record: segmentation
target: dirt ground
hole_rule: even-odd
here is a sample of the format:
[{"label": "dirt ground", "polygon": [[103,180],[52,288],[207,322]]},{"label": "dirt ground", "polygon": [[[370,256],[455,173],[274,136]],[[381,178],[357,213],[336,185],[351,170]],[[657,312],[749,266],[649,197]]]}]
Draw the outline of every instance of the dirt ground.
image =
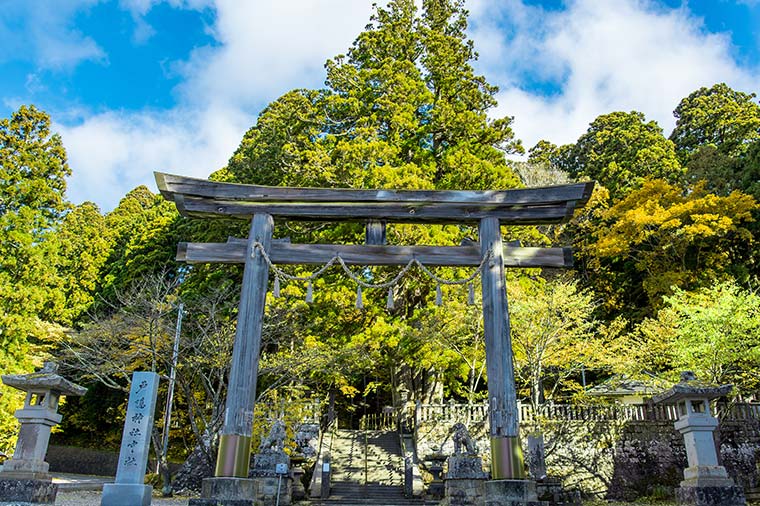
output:
[{"label": "dirt ground", "polygon": [[[100,506],[101,493],[97,491],[68,491],[62,490],[58,492],[55,506]],[[186,506],[190,498],[186,497],[168,498],[154,497],[152,503],[154,506]],[[607,506],[673,506],[674,503],[659,502],[655,503],[640,502],[632,503],[610,503],[604,502],[595,504]],[[592,503],[587,503],[587,506],[597,506]]]},{"label": "dirt ground", "polygon": [[[100,506],[101,492],[97,491],[72,491],[60,490],[57,495],[56,499],[55,506]],[[186,506],[188,503],[188,497],[167,498],[153,497],[152,504],[158,506]]]}]

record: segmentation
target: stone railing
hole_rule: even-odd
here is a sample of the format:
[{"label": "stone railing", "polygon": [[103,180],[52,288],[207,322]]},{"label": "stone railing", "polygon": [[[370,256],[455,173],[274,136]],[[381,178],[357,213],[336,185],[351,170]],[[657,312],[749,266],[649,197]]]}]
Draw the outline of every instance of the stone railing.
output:
[{"label": "stone railing", "polygon": [[677,417],[675,406],[638,404],[626,405],[580,405],[546,404],[541,406],[536,410],[530,405],[520,405],[520,423],[529,422],[539,419],[573,421],[634,421],[657,420],[675,421]]},{"label": "stone railing", "polygon": [[[672,405],[632,404],[630,405],[593,405],[547,404],[541,405],[536,411],[531,405],[518,403],[520,422],[523,423],[538,420],[597,421],[675,421],[678,417],[676,407]],[[415,411],[415,424],[434,422],[459,422],[467,424],[484,422],[488,416],[487,404],[450,404],[417,404]],[[734,404],[719,404],[715,410],[723,420],[760,420],[760,403],[738,403]]]},{"label": "stone railing", "polygon": [[760,420],[760,402],[756,402],[752,403],[740,403],[724,406],[718,405],[718,415],[724,419],[729,420]]},{"label": "stone railing", "polygon": [[267,420],[285,420],[295,417],[297,422],[306,423],[320,423],[322,406],[322,401],[318,398],[295,401],[286,400],[268,401],[256,403],[257,415],[262,417]]},{"label": "stone railing", "polygon": [[460,422],[466,425],[473,423],[478,423],[487,419],[488,415],[488,408],[487,404],[458,404],[451,403],[447,404],[417,404],[414,417],[416,425],[428,422]]},{"label": "stone railing", "polygon": [[396,430],[398,426],[399,414],[395,410],[392,412],[387,412],[368,414],[363,415],[360,421],[360,430],[381,430],[385,431],[392,430]]}]

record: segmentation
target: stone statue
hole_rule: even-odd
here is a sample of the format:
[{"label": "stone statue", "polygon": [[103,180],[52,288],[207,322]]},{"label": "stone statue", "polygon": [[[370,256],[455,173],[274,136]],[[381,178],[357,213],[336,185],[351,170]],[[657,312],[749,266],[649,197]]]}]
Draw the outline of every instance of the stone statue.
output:
[{"label": "stone statue", "polygon": [[319,443],[319,436],[320,428],[318,423],[301,423],[295,431],[296,452],[308,458],[316,457],[317,453],[316,445]]},{"label": "stone statue", "polygon": [[48,361],[44,361],[42,368],[37,369],[35,372],[41,373],[54,374],[58,372],[59,366],[56,362]]},{"label": "stone statue", "polygon": [[272,426],[268,435],[262,439],[259,449],[259,454],[282,453],[284,452],[284,442],[287,436],[284,422],[280,420],[276,420]]},{"label": "stone statue", "polygon": [[477,449],[472,439],[466,426],[462,423],[456,423],[450,431],[454,445],[454,454],[461,454],[465,453],[469,455],[477,455]]},{"label": "stone statue", "polygon": [[456,423],[451,428],[447,438],[451,437],[454,444],[454,452],[447,460],[447,470],[444,482],[446,500],[440,504],[451,506],[464,506],[484,504],[483,491],[484,480],[487,476],[483,469],[482,460],[477,454],[477,449],[467,428],[463,423]]}]

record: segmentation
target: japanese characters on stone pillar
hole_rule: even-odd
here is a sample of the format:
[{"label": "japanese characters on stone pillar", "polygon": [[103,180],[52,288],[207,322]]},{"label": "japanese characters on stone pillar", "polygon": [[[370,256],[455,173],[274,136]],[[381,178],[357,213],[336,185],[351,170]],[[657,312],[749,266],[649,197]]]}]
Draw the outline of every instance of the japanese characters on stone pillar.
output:
[{"label": "japanese characters on stone pillar", "polygon": [[151,504],[152,487],[144,484],[144,479],[150,445],[150,438],[153,425],[159,378],[155,372],[134,372],[132,379],[115,483],[104,485],[101,506],[146,506]]}]

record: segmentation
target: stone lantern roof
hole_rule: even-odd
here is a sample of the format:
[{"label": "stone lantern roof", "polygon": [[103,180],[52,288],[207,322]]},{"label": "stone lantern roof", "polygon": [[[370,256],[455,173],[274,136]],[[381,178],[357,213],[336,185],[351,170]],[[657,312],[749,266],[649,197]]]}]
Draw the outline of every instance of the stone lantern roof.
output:
[{"label": "stone lantern roof", "polygon": [[681,373],[680,382],[676,384],[668,390],[653,397],[653,402],[660,404],[674,404],[687,399],[703,399],[710,400],[727,395],[732,390],[733,385],[729,384],[723,385],[717,385],[702,381],[697,379],[693,372],[689,371],[685,371]]},{"label": "stone lantern roof", "polygon": [[60,395],[71,396],[82,396],[87,392],[87,388],[76,384],[57,374],[58,366],[55,362],[45,362],[42,368],[32,373],[27,374],[7,375],[2,375],[2,382],[7,385],[26,392],[43,390],[56,392]]}]

